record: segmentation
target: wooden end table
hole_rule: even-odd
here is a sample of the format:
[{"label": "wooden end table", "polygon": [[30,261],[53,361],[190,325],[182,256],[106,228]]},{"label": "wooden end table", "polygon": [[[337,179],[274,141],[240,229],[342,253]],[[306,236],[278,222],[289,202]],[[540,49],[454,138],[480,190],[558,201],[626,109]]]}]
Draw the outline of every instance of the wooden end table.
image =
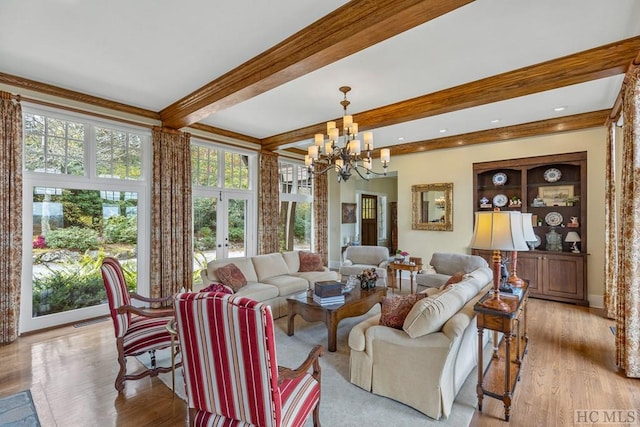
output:
[{"label": "wooden end table", "polygon": [[[413,289],[414,277],[416,273],[422,269],[422,264],[416,264],[414,265],[394,262],[390,262],[388,265],[389,275],[393,282],[392,286],[395,290],[396,287],[400,289],[401,293],[402,279],[401,275],[402,271],[409,271],[410,281],[410,293],[414,294],[413,293]],[[397,285],[395,279],[396,271],[398,276]]]},{"label": "wooden end table", "polygon": [[356,287],[350,292],[345,294],[345,301],[343,304],[327,305],[320,305],[314,301],[312,291],[307,291],[291,296],[287,298],[288,310],[288,328],[287,332],[288,336],[294,335],[294,317],[299,314],[303,319],[309,322],[317,321],[321,321],[327,326],[328,336],[328,351],[335,352],[337,347],[337,327],[340,321],[345,318],[360,316],[366,313],[376,304],[381,303],[384,296],[386,296],[387,288],[383,287],[376,287],[372,289],[363,289]]},{"label": "wooden end table", "polygon": [[[521,365],[525,355],[528,342],[526,323],[526,310],[529,293],[528,283],[522,287],[522,293],[521,297],[500,294],[500,299],[508,304],[510,308],[507,313],[482,306],[482,302],[493,295],[488,294],[481,298],[479,302],[475,304],[474,310],[477,314],[478,340],[478,382],[477,386],[478,410],[482,411],[483,396],[486,395],[503,401],[505,421],[509,421],[512,397],[520,374]],[[494,330],[494,351],[492,359],[483,373],[483,329]],[[496,343],[498,331],[504,334],[502,342]],[[510,345],[515,337],[515,349]]]}]

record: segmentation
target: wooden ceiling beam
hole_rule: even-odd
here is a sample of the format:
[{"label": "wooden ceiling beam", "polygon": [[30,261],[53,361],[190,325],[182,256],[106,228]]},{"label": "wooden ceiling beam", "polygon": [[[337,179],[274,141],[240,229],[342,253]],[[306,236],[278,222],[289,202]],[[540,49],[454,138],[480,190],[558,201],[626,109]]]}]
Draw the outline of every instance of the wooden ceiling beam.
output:
[{"label": "wooden ceiling beam", "polygon": [[427,151],[450,148],[458,148],[478,144],[533,137],[548,134],[586,129],[604,125],[609,115],[609,110],[601,110],[592,112],[561,117],[522,124],[451,136],[429,140],[413,142],[389,147],[392,156],[397,155],[412,154]]},{"label": "wooden ceiling beam", "polygon": [[[640,49],[640,37],[634,37],[592,49],[461,85],[360,113],[354,114],[354,118],[358,123],[361,131],[428,117],[559,88],[625,73],[631,59],[635,57]],[[312,138],[315,133],[324,133],[325,123],[319,123],[263,139],[262,145],[264,149],[274,150],[281,146]]]},{"label": "wooden ceiling beam", "polygon": [[165,108],[160,113],[164,126],[178,129],[192,124],[216,112],[251,98],[373,45],[454,10],[476,0],[449,0],[435,1],[413,0],[352,0],[344,5],[266,51]]},{"label": "wooden ceiling beam", "polygon": [[[509,126],[428,140],[411,142],[390,147],[392,156],[412,154],[428,151],[451,148],[459,148],[472,145],[496,142],[514,139],[528,138],[548,134],[586,129],[605,125],[610,110],[600,110],[598,111],[573,115]],[[305,155],[306,151],[293,147],[283,150],[287,153],[300,158]],[[379,148],[372,151],[372,158],[379,158]]]}]

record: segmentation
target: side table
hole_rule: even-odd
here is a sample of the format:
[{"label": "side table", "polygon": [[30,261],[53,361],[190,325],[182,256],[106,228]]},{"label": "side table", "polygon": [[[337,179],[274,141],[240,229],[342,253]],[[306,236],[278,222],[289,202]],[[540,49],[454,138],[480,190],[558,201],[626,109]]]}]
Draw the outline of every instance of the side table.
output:
[{"label": "side table", "polygon": [[[415,265],[394,262],[390,262],[388,265],[389,275],[390,279],[394,282],[392,288],[398,287],[401,292],[402,281],[401,283],[402,278],[401,275],[402,271],[408,271],[410,278],[410,293],[414,294],[413,293],[413,289],[414,277],[416,273],[422,269],[422,265],[415,264]],[[396,271],[398,276],[397,285],[395,283],[395,279]]]},{"label": "side table", "polygon": [[[519,296],[500,294],[500,299],[508,304],[510,308],[507,312],[499,311],[482,306],[482,302],[493,295],[488,294],[483,297],[474,305],[474,310],[477,314],[478,340],[478,382],[477,386],[478,410],[482,412],[482,404],[484,395],[502,400],[504,404],[504,412],[505,420],[509,422],[512,397],[520,375],[520,371],[528,343],[526,324],[526,311],[529,288],[528,283],[521,288],[523,293]],[[504,334],[501,343],[494,342],[494,355],[483,373],[483,329],[494,330],[494,341],[499,331]],[[515,337],[515,349],[510,345]]]}]

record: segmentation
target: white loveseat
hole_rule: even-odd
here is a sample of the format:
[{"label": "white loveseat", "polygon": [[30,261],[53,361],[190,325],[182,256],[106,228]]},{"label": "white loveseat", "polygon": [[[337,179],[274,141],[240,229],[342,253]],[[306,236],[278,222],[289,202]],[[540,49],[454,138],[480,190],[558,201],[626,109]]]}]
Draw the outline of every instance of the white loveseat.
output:
[{"label": "white loveseat", "polygon": [[[380,313],[354,326],[349,335],[350,357],[350,382],[366,390],[399,401],[435,419],[449,416],[455,398],[466,379],[477,363],[477,318],[473,308],[475,304],[492,286],[492,270],[488,268],[479,268],[464,277],[462,281],[447,289],[429,288],[424,291],[429,296],[416,302],[404,321],[403,330],[379,325]],[[488,342],[490,334],[484,334],[484,345]]]},{"label": "white loveseat", "polygon": [[343,261],[339,271],[343,279],[351,275],[356,275],[366,269],[370,269],[375,268],[378,278],[376,282],[376,286],[387,287],[387,267],[389,260],[389,251],[387,247],[379,246],[348,246],[343,253]]},{"label": "white loveseat", "polygon": [[206,269],[201,270],[201,275],[204,287],[212,283],[221,282],[215,272],[220,267],[233,263],[240,269],[247,281],[247,285],[238,290],[235,294],[246,296],[260,302],[263,302],[271,306],[274,319],[287,315],[286,297],[313,288],[315,281],[340,280],[338,272],[329,270],[326,266],[322,271],[299,272],[300,264],[299,251],[289,251],[289,252],[260,255],[246,258],[232,258],[216,260],[209,262]]}]

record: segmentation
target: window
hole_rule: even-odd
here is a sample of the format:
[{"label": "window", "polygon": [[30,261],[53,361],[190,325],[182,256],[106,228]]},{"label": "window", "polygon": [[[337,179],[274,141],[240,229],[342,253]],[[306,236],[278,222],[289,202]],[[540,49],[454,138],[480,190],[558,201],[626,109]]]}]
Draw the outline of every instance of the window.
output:
[{"label": "window", "polygon": [[148,129],[130,127],[77,114],[64,113],[53,109],[24,106],[24,192],[31,195],[31,202],[24,205],[24,237],[23,264],[27,274],[23,275],[22,300],[25,304],[21,312],[20,329],[24,332],[106,314],[106,297],[99,266],[104,256],[117,256],[123,266],[128,288],[148,296],[148,243],[148,217],[146,169],[150,163],[150,133]]},{"label": "window", "polygon": [[26,113],[24,117],[24,137],[25,169],[29,171],[76,175],[84,175],[84,154],[85,126],[81,123],[40,115]]},{"label": "window", "polygon": [[141,136],[133,133],[100,127],[96,127],[96,137],[97,153],[96,157],[97,171],[97,176],[124,179],[133,179],[137,180],[141,179],[142,163],[142,145]]},{"label": "window", "polygon": [[257,154],[240,151],[192,140],[191,152],[193,195],[194,284],[201,284],[200,272],[212,259],[250,256],[255,253],[255,233],[256,227],[255,202],[256,197],[255,190]]},{"label": "window", "polygon": [[312,180],[305,165],[286,162],[279,162],[280,216],[279,238],[281,251],[294,250],[311,250],[312,246],[312,187]]}]

